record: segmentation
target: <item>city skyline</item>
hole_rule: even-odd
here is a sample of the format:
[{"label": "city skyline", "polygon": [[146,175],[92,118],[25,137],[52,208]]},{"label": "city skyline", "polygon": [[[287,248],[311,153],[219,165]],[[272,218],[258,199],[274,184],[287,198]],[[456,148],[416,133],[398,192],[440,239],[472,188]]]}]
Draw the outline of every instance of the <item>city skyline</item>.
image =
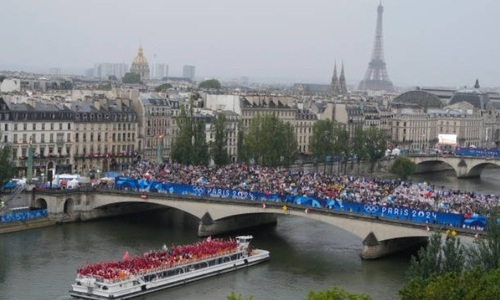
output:
[{"label": "city skyline", "polygon": [[[244,76],[252,79],[264,78],[294,82],[329,83],[335,62],[344,62],[347,84],[354,85],[362,79],[371,55],[376,24],[378,0],[361,0],[357,1],[337,0],[328,2],[319,0],[306,1],[296,0],[266,2],[261,0],[243,1],[216,0],[209,3],[199,0],[162,2],[157,0],[135,1],[130,0],[120,1],[73,0],[68,10],[66,0],[20,1],[8,0],[1,4],[0,17],[9,27],[0,32],[0,39],[4,41],[0,58],[0,69],[7,69],[17,66],[44,69],[86,69],[99,62],[124,63],[130,65],[140,45],[144,48],[144,54],[151,63],[156,54],[156,61],[169,64],[169,73],[173,76],[181,74],[184,65],[196,66],[197,77],[234,78]],[[388,72],[396,86],[471,86],[478,77],[482,86],[500,87],[500,69],[495,67],[500,45],[495,30],[500,22],[495,15],[500,3],[492,0],[461,1],[443,0],[438,2],[429,0],[415,1],[386,0],[381,3],[384,7],[384,49]]]}]

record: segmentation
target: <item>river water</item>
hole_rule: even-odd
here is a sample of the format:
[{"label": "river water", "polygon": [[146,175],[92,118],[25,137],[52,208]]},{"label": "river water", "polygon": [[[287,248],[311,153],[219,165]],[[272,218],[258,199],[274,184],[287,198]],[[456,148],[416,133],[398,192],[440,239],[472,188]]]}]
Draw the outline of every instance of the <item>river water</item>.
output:
[{"label": "river water", "polygon": [[[246,297],[253,295],[255,300],[288,299],[304,299],[309,290],[322,290],[337,285],[356,293],[364,292],[376,299],[397,299],[397,293],[404,283],[409,261],[409,253],[373,261],[365,261],[360,258],[361,240],[342,229],[300,217],[280,216],[277,226],[265,227],[243,232],[254,235],[254,247],[271,250],[271,261],[259,265],[137,298],[143,300],[174,299],[196,299],[219,300],[225,299],[233,291]],[[88,262],[107,260],[119,260],[126,250],[132,256],[153,249],[158,249],[163,245],[192,243],[197,241],[197,220],[172,208],[137,215],[82,223],[67,224],[21,232],[0,235],[0,300],[35,300],[71,299],[67,292],[76,274],[76,268]],[[459,189],[487,193],[500,193],[500,188],[496,183],[500,175],[499,170],[487,170],[480,179],[460,180],[445,173],[418,176],[413,179]]]}]

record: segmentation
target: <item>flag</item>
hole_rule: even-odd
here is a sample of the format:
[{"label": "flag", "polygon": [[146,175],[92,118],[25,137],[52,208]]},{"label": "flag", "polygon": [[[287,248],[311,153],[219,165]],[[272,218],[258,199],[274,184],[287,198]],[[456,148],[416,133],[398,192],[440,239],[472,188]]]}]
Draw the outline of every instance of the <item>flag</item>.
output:
[{"label": "flag", "polygon": [[124,261],[125,260],[128,260],[129,259],[129,255],[128,251],[125,251],[125,252],[122,257]]},{"label": "flag", "polygon": [[283,211],[287,211],[287,209],[288,209],[286,205],[283,205],[282,209]]}]

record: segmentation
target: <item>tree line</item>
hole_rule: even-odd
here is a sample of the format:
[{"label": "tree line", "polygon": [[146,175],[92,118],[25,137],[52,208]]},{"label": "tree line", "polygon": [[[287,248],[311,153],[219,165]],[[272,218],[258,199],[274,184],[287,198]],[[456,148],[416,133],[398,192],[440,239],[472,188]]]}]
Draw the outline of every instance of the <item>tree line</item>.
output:
[{"label": "tree line", "polygon": [[[247,129],[243,128],[242,124],[238,124],[237,157],[239,163],[253,163],[264,166],[289,166],[295,163],[301,156],[294,127],[288,122],[284,122],[274,115],[258,115],[251,120]],[[310,144],[311,157],[316,162],[324,162],[335,159],[345,163],[351,157],[359,163],[362,159],[370,161],[373,169],[375,162],[385,155],[387,137],[385,131],[375,127],[365,129],[361,126],[355,128],[353,134],[349,133],[345,126],[335,121],[329,120],[321,120],[314,123]],[[227,151],[228,123],[226,116],[221,113],[217,114],[212,123],[213,140],[206,143],[205,120],[195,117],[192,108],[182,108],[177,118],[178,130],[172,146],[171,158],[175,163],[208,165],[211,159],[218,166],[223,166],[231,161]]]}]

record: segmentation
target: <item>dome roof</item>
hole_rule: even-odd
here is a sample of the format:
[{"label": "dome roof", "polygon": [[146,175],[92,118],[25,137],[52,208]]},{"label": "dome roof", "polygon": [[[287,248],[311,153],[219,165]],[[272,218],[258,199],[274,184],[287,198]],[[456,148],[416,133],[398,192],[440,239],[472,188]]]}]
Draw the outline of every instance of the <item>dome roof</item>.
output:
[{"label": "dome roof", "polygon": [[475,107],[482,110],[487,109],[492,105],[489,98],[488,94],[479,92],[480,91],[473,90],[472,91],[468,91],[458,92],[453,95],[448,104],[451,105],[462,102],[466,102],[469,103]]},{"label": "dome roof", "polygon": [[411,91],[403,93],[398,96],[391,101],[391,106],[396,107],[403,107],[424,108],[442,108],[444,105],[438,97],[428,92],[423,91],[419,90],[414,90],[416,91]]},{"label": "dome roof", "polygon": [[133,63],[134,64],[148,64],[148,62],[146,58],[143,54],[143,50],[141,46],[138,51],[138,55],[134,58]]}]

